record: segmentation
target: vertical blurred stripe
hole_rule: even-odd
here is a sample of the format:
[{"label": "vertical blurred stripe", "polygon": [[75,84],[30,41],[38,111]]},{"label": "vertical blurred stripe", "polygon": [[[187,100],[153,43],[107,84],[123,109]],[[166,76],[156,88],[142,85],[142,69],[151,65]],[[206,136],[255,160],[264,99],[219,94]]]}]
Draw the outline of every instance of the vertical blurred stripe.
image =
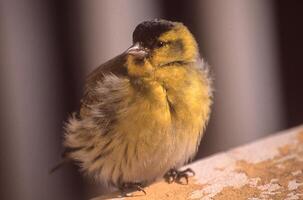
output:
[{"label": "vertical blurred stripe", "polygon": [[1,72],[0,76],[1,80],[1,107],[3,118],[1,119],[5,126],[1,132],[1,143],[4,143],[4,149],[1,153],[1,168],[5,169],[0,185],[2,192],[0,199],[12,199],[33,200],[42,199],[46,200],[59,199],[67,199],[71,197],[68,193],[68,189],[63,187],[68,183],[58,175],[52,176],[48,175],[48,170],[58,158],[58,153],[55,149],[54,135],[58,135],[58,125],[55,121],[61,110],[58,95],[61,94],[56,73],[56,68],[58,64],[58,59],[55,49],[54,31],[50,17],[49,5],[47,1],[30,0],[26,1],[8,0],[1,0],[0,5],[0,9],[1,45]]},{"label": "vertical blurred stripe", "polygon": [[282,111],[279,77],[279,70],[277,60],[276,37],[274,28],[275,22],[273,16],[273,2],[260,0],[231,0],[227,2],[218,0],[207,0],[199,2],[197,9],[198,17],[197,22],[201,22],[199,25],[205,52],[215,72],[215,102],[212,125],[211,148],[218,150],[222,150],[255,139],[284,127],[282,116],[283,110]]},{"label": "vertical blurred stripe", "polygon": [[303,18],[303,1],[297,0],[291,1],[287,1],[279,0],[275,1],[276,5],[277,28],[277,32],[279,36],[279,49],[280,51],[279,58],[281,69],[281,81],[283,84],[284,101],[285,115],[287,123],[287,127],[297,126],[303,123],[303,89],[302,91],[303,81],[302,77],[303,71],[303,61],[302,57],[303,47],[303,38],[302,40],[303,32],[302,20]]}]

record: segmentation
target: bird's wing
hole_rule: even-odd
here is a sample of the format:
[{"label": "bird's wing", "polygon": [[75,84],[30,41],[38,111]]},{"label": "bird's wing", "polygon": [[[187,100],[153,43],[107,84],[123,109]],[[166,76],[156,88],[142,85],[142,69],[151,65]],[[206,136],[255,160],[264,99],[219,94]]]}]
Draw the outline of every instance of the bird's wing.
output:
[{"label": "bird's wing", "polygon": [[81,103],[80,116],[84,116],[86,115],[90,105],[92,105],[98,102],[98,99],[95,93],[95,89],[98,84],[99,83],[103,81],[106,74],[113,74],[119,77],[122,77],[127,75],[127,70],[125,66],[125,54],[121,54],[101,65],[89,74],[86,80],[83,97],[82,96]]},{"label": "bird's wing", "polygon": [[[125,66],[125,54],[122,54],[114,58],[101,65],[88,75],[86,79],[86,83],[85,85],[83,98],[81,100],[81,104],[80,113],[79,113],[82,119],[89,115],[90,111],[90,107],[96,104],[100,101],[95,91],[96,87],[101,83],[103,82],[106,75],[113,74],[117,76],[117,77],[121,77],[126,76],[127,72]],[[49,171],[52,173],[63,166],[64,164],[68,163],[72,160],[68,155],[83,148],[81,147],[70,147],[66,146],[62,154],[61,153],[62,160],[55,166]],[[74,116],[70,118],[69,123],[76,122],[82,120]],[[85,130],[85,127],[80,130]],[[79,131],[78,134],[82,134]]]},{"label": "bird's wing", "polygon": [[125,76],[127,71],[126,70],[125,66],[124,68],[125,60],[125,54],[121,54],[117,56],[101,65],[89,74],[86,80],[86,88],[84,89],[88,89],[94,87],[98,82],[103,80],[105,74],[113,73],[114,74],[118,76]]}]

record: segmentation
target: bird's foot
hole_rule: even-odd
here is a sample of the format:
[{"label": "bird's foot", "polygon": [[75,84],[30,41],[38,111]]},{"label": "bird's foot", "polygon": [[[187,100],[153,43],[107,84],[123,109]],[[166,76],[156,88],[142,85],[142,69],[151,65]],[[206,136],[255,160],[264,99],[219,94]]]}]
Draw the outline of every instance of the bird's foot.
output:
[{"label": "bird's foot", "polygon": [[126,192],[133,191],[139,191],[144,193],[144,195],[146,195],[146,191],[145,191],[142,183],[138,183],[128,182],[126,183],[122,183],[119,187],[120,190],[123,196],[128,196],[130,195]]},{"label": "bird's foot", "polygon": [[[187,169],[180,171],[176,169],[172,169],[167,172],[164,176],[165,181],[169,183],[175,182],[181,184],[188,184],[188,178],[191,176],[189,175],[194,176],[195,174],[195,173],[191,168],[187,168]],[[186,183],[182,182],[182,178],[183,179],[187,182]]]}]

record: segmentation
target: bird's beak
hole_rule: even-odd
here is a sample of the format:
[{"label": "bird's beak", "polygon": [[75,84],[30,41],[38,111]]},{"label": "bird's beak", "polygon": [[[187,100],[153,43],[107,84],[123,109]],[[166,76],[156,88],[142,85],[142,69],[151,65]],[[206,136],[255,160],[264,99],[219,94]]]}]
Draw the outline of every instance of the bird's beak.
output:
[{"label": "bird's beak", "polygon": [[132,55],[139,58],[143,58],[147,57],[148,53],[148,50],[143,47],[138,43],[133,44],[130,48],[129,47],[126,51],[126,54],[131,55]]}]

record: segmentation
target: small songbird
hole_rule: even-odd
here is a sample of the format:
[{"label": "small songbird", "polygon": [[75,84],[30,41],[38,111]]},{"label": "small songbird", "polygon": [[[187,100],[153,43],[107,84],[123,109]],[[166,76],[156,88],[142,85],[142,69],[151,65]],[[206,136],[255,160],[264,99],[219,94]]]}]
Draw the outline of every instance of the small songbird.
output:
[{"label": "small songbird", "polygon": [[198,47],[195,39],[186,26],[181,23],[158,19],[140,23],[133,32],[133,45],[120,55],[103,64],[96,69],[87,77],[85,89],[80,110],[69,118],[65,127],[64,144],[65,150],[63,154],[64,160],[73,160],[77,162],[83,172],[106,184],[117,188],[122,191],[133,189],[145,192],[143,187],[164,176],[168,182],[179,182],[181,178],[187,179],[190,169],[182,171],[178,169],[193,158],[196,153],[211,111],[212,97],[211,80],[206,63],[200,57]]}]

